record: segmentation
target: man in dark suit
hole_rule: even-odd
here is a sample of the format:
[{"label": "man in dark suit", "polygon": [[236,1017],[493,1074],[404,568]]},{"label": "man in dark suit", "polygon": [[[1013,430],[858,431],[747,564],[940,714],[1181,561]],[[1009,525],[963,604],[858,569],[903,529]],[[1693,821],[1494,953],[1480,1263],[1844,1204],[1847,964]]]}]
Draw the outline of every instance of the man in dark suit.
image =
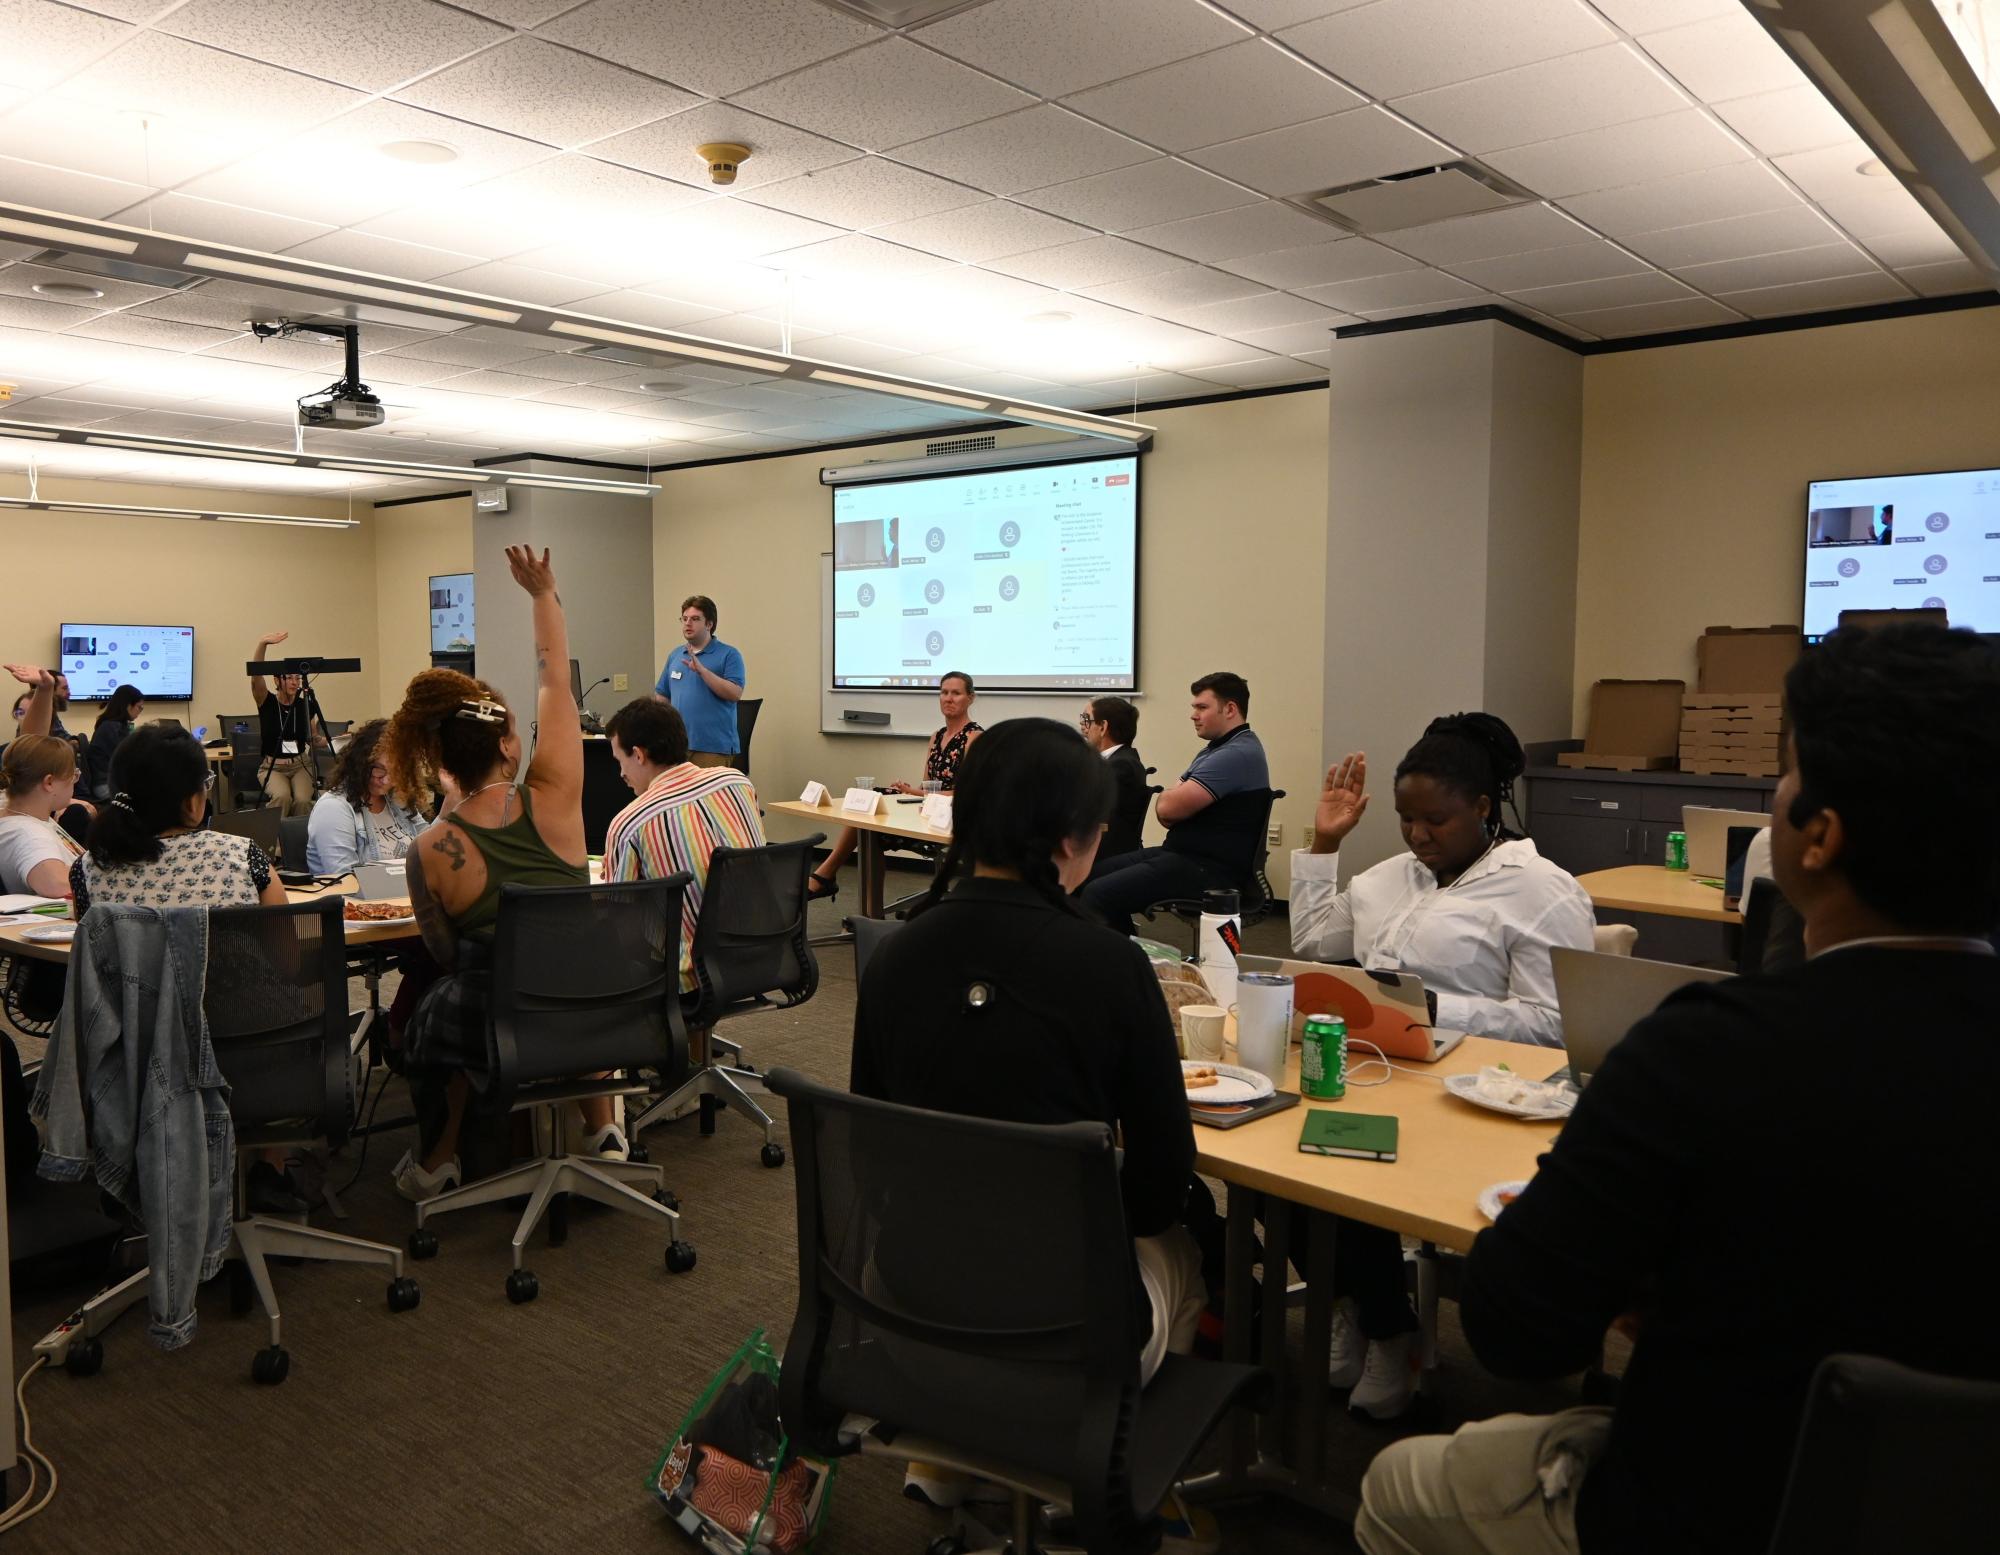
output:
[{"label": "man in dark suit", "polygon": [[1106,760],[1116,788],[1112,815],[1099,850],[1100,859],[1136,851],[1142,845],[1141,834],[1150,799],[1146,769],[1134,745],[1139,712],[1133,704],[1122,697],[1108,696],[1093,700],[1078,721],[1084,735]]}]

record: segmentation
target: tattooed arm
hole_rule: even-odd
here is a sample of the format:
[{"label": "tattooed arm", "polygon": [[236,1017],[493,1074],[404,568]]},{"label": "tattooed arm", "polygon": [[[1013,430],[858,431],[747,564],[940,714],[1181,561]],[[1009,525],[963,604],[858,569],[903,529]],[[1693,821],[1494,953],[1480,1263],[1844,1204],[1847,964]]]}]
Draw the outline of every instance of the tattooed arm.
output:
[{"label": "tattooed arm", "polygon": [[425,877],[433,855],[444,868],[464,868],[464,838],[447,825],[435,828],[444,834],[428,843],[418,868],[406,872],[412,906],[425,947],[439,966],[448,972],[456,969],[456,935],[442,906],[432,894]]},{"label": "tattooed arm", "polygon": [[558,855],[576,863],[584,859],[584,837],[581,805],[583,750],[577,706],[571,691],[566,621],[546,549],[538,558],[530,547],[509,547],[507,555],[515,582],[531,596],[537,675],[535,747],[525,780],[533,791],[537,830]]}]

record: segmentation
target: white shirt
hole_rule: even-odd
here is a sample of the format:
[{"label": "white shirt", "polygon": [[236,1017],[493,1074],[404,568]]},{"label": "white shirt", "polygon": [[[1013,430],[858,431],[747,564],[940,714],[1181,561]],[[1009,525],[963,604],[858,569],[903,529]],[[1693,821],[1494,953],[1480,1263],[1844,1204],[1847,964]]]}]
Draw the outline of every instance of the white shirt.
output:
[{"label": "white shirt", "polygon": [[1549,954],[1552,945],[1591,950],[1595,919],[1591,899],[1573,876],[1540,856],[1530,840],[1500,842],[1449,887],[1441,890],[1431,870],[1407,852],[1366,869],[1344,889],[1338,889],[1338,854],[1292,853],[1290,911],[1294,954],[1316,961],[1357,960],[1363,968],[1414,972],[1437,996],[1437,1026],[1541,1046],[1561,1046],[1561,1026]]},{"label": "white shirt", "polygon": [[1108,759],[1119,750],[1124,748],[1123,743],[1104,748],[1100,753],[1103,758]]},{"label": "white shirt", "polygon": [[83,850],[53,821],[0,809],[0,889],[9,894],[29,894],[33,889],[28,882],[29,874],[43,863],[52,861],[61,863],[65,876],[71,863]]}]

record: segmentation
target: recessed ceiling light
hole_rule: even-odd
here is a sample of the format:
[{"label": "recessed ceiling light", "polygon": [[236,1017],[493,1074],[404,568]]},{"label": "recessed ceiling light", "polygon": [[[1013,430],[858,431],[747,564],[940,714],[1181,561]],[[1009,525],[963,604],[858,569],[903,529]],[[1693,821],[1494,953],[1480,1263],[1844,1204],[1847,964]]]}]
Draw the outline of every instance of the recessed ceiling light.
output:
[{"label": "recessed ceiling light", "polygon": [[62,282],[38,282],[30,288],[38,295],[63,301],[88,301],[103,298],[106,294],[102,289],[82,283]]},{"label": "recessed ceiling light", "polygon": [[390,141],[379,147],[381,154],[393,160],[416,165],[439,165],[457,160],[461,154],[456,148],[444,142],[420,139]]},{"label": "recessed ceiling light", "polygon": [[1059,326],[1072,322],[1074,316],[1067,311],[1053,310],[1035,313],[1024,317],[1023,322],[1031,326],[1048,327]]},{"label": "recessed ceiling light", "polygon": [[686,385],[678,381],[663,379],[643,380],[639,386],[643,392],[666,394],[682,390]]},{"label": "recessed ceiling light", "polygon": [[1856,171],[1860,174],[1866,176],[1886,176],[1889,170],[1880,158],[1870,158],[1857,166]]}]

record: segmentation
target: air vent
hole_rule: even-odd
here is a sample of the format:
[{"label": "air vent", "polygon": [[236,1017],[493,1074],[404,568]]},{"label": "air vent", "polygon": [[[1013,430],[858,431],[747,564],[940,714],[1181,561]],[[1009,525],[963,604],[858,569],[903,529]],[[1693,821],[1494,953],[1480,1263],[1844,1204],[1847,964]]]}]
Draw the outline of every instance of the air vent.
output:
[{"label": "air vent", "polygon": [[991,435],[934,442],[926,445],[925,454],[927,458],[990,450],[996,448],[996,439]]},{"label": "air vent", "polygon": [[180,292],[195,285],[202,278],[188,273],[110,256],[50,248],[28,256],[25,263],[115,279]]},{"label": "air vent", "polygon": [[1294,203],[1314,215],[1361,234],[1394,231],[1531,201],[1536,197],[1476,163],[1460,161],[1296,197]]}]

